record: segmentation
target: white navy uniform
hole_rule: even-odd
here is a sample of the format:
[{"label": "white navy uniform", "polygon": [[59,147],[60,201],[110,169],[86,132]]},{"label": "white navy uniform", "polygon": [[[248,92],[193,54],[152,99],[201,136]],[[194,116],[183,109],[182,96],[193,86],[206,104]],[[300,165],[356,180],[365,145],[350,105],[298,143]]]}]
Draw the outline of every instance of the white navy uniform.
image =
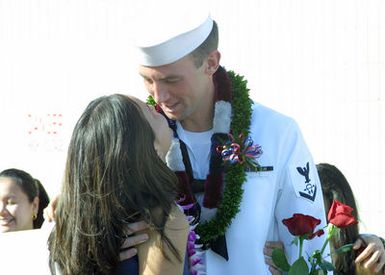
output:
[{"label": "white navy uniform", "polygon": [[[290,243],[294,238],[282,222],[283,219],[290,218],[295,212],[313,216],[321,220],[321,224],[315,229],[317,230],[326,226],[326,220],[321,186],[315,165],[296,122],[292,119],[254,102],[250,134],[254,142],[262,147],[263,153],[258,161],[261,166],[272,166],[274,170],[263,172],[247,172],[247,180],[243,185],[244,192],[239,212],[226,232],[226,238],[229,260],[227,261],[211,250],[207,250],[205,254],[206,274],[212,275],[235,274],[239,275],[248,274],[270,274],[264,260],[263,249],[266,241],[283,241],[290,264],[298,258],[298,247]],[[182,129],[178,122],[178,136],[186,143],[195,179],[205,179],[209,170],[210,137],[212,133],[190,133]],[[305,241],[303,255],[305,256],[317,249],[321,249],[325,239],[325,234],[310,241]],[[210,219],[216,210],[202,207],[202,220]],[[324,256],[329,254],[329,248],[326,248]],[[198,201],[202,201],[202,196],[198,196]]]}]

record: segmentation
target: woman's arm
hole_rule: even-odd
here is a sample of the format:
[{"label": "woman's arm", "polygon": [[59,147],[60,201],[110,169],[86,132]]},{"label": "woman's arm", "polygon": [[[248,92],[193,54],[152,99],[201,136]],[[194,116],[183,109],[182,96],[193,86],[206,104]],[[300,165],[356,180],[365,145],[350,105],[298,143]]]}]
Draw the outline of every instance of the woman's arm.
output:
[{"label": "woman's arm", "polygon": [[171,275],[178,275],[183,274],[184,260],[185,256],[188,232],[189,232],[189,225],[186,217],[176,205],[172,210],[165,226],[165,233],[166,235],[177,250],[181,258],[181,261],[175,257],[175,256],[165,243],[164,246],[164,250],[169,259],[169,260],[164,257],[159,245],[161,241],[160,235],[155,230],[148,230],[149,240],[138,246],[139,268],[139,275],[162,275],[166,274]]}]

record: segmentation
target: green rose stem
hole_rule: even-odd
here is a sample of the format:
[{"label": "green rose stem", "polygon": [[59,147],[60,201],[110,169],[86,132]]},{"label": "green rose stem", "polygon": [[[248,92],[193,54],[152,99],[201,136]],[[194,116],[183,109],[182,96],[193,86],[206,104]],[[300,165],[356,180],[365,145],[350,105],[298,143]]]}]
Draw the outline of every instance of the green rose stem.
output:
[{"label": "green rose stem", "polygon": [[337,229],[338,231],[338,227],[337,227],[333,224],[329,223],[327,227],[328,231],[328,234],[326,239],[321,249],[321,250],[320,254],[323,255],[324,249],[325,251],[327,245],[329,241],[336,231]]},{"label": "green rose stem", "polygon": [[299,239],[300,243],[299,250],[299,258],[303,257],[302,256],[303,244],[304,239],[303,236],[300,236]]},{"label": "green rose stem", "polygon": [[[333,224],[330,223],[326,226],[327,230],[327,237],[321,249],[321,251],[319,251],[311,256],[309,260],[311,264],[311,269],[310,274],[316,270],[317,265],[319,265],[321,260],[321,258],[325,250],[327,245],[329,242],[331,238],[336,232],[339,228]],[[314,260],[314,259],[316,259],[315,263]]]}]

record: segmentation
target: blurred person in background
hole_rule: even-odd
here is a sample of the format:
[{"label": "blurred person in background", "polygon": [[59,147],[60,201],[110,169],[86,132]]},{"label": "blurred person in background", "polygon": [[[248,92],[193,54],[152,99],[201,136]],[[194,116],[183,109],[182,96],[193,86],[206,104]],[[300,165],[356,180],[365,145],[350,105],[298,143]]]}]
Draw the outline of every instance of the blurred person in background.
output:
[{"label": "blurred person in background", "polygon": [[12,168],[0,172],[0,232],[7,232],[25,230],[40,228],[44,220],[43,215],[43,209],[49,204],[49,198],[46,191],[39,180],[33,178],[30,174],[22,170]]}]

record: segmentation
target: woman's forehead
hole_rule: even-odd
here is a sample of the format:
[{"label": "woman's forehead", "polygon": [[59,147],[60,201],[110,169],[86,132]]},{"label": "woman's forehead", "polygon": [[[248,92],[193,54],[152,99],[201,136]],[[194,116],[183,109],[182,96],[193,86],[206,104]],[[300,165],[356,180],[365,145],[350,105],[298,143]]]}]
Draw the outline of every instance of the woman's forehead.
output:
[{"label": "woman's forehead", "polygon": [[14,196],[20,195],[20,193],[24,193],[20,187],[12,178],[4,177],[0,177],[0,196],[10,195],[11,194]]}]

